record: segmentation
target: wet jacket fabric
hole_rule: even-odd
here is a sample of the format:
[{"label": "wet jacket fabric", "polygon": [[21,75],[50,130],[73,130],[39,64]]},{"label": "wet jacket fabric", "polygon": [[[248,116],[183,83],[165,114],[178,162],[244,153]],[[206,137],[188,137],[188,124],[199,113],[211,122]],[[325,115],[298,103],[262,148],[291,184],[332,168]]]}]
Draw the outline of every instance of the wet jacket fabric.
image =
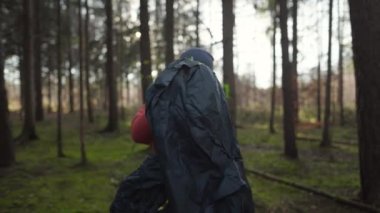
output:
[{"label": "wet jacket fabric", "polygon": [[[156,154],[154,156],[155,161],[145,161],[138,171],[143,170],[146,174],[139,172],[133,174],[122,183],[111,207],[111,212],[123,212],[121,211],[112,211],[112,207],[119,206],[136,206],[132,200],[130,191],[139,191],[138,188],[164,188],[163,193],[166,197],[165,201],[160,200],[163,211],[173,213],[216,213],[220,212],[243,213],[250,213],[254,211],[253,203],[249,186],[244,175],[242,160],[222,89],[213,71],[202,63],[188,59],[182,59],[174,62],[165,69],[147,91],[146,102],[146,114],[154,136]],[[122,190],[123,185],[133,185],[130,177],[135,175],[141,181],[141,185],[137,184],[131,189]],[[126,205],[118,205],[116,200],[120,198],[122,194],[126,194],[122,200],[126,201]],[[150,212],[144,208],[141,212]],[[153,173],[147,168],[154,168]],[[153,201],[146,206],[152,206]]]},{"label": "wet jacket fabric", "polygon": [[110,208],[110,212],[115,213],[157,213],[159,208],[164,205],[168,198],[167,194],[165,192],[164,176],[162,173],[158,160],[157,155],[152,154],[148,155],[139,168],[123,180],[119,186],[119,187]]}]

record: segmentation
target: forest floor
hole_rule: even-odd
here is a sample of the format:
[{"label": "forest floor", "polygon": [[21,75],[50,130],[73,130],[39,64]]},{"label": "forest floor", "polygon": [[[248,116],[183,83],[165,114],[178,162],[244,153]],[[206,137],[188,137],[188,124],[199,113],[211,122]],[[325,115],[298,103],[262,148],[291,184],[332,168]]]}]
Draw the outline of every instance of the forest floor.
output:
[{"label": "forest floor", "polygon": [[[40,140],[34,141],[29,144],[17,146],[16,153],[17,161],[13,167],[0,170],[0,212],[5,213],[23,212],[27,213],[34,212],[42,213],[77,212],[107,212],[119,181],[139,166],[147,152],[147,146],[132,143],[129,134],[129,122],[123,122],[119,133],[107,134],[100,134],[96,132],[104,126],[104,121],[98,117],[97,124],[86,124],[85,140],[87,148],[88,166],[79,166],[78,114],[70,114],[64,116],[63,130],[64,158],[56,158],[56,122],[51,114],[46,121],[38,123],[37,130]],[[298,140],[299,160],[291,160],[283,156],[282,134],[279,132],[273,135],[269,134],[266,125],[257,123],[244,126],[238,129],[238,136],[244,158],[246,168],[259,170],[285,179],[350,199],[357,199],[359,191],[359,171],[357,150],[356,146],[338,145],[331,148],[320,148],[318,142]],[[334,201],[311,194],[258,177],[252,174],[248,174],[258,212],[360,212],[359,210],[345,206]],[[334,140],[355,142],[356,131],[354,127],[336,128],[332,130]],[[321,135],[321,129],[310,125],[300,125],[299,130],[299,135],[316,138]],[[13,122],[15,136],[20,128],[19,122]],[[13,121],[18,119],[13,115]]]}]

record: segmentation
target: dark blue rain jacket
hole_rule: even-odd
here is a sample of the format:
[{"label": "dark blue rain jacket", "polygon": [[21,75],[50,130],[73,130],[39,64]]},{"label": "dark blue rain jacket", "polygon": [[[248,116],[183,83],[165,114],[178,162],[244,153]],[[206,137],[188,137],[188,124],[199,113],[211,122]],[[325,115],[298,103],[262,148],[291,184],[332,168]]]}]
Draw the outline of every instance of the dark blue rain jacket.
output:
[{"label": "dark blue rain jacket", "polygon": [[[154,135],[156,154],[147,158],[140,168],[125,180],[121,185],[111,208],[111,212],[123,212],[115,210],[134,205],[135,209],[126,212],[159,212],[158,208],[164,212],[177,213],[217,213],[221,212],[240,213],[249,213],[254,212],[253,202],[249,186],[244,175],[242,159],[235,135],[234,128],[230,119],[223,91],[213,71],[202,63],[188,59],[181,59],[170,64],[159,76],[147,91],[146,100],[146,114]],[[156,193],[160,194],[159,198],[147,203],[144,189],[152,189],[152,194]],[[142,198],[138,202],[132,195]]]}]

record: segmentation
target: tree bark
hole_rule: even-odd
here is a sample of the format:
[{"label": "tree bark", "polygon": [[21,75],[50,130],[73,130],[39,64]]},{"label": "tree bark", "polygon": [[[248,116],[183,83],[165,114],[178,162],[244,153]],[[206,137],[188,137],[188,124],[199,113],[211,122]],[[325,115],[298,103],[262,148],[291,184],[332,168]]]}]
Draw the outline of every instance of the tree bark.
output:
[{"label": "tree bark", "polygon": [[34,62],[33,58],[34,48],[34,16],[33,12],[34,6],[34,0],[23,0],[24,10],[24,41],[23,60],[24,64],[22,69],[23,75],[22,80],[24,81],[22,84],[24,88],[23,91],[23,103],[24,119],[23,123],[22,132],[18,138],[20,143],[26,143],[32,140],[38,139],[35,129],[35,114],[34,93],[35,89],[34,84]]},{"label": "tree bark", "polygon": [[61,62],[61,4],[60,0],[56,0],[57,4],[57,22],[56,41],[56,45],[57,69],[57,77],[58,81],[57,98],[57,108],[58,106],[57,113],[57,156],[60,157],[64,157],[63,151],[62,138],[62,83]]},{"label": "tree bark", "polygon": [[293,15],[293,35],[292,44],[293,50],[292,54],[292,59],[293,77],[293,82],[292,86],[294,87],[293,90],[293,101],[295,113],[294,116],[295,122],[298,123],[299,121],[299,110],[298,89],[298,0],[293,0],[292,17]]},{"label": "tree bark", "polygon": [[47,93],[48,99],[48,103],[47,112],[50,113],[52,112],[52,81],[51,77],[53,73],[54,69],[53,62],[52,50],[50,49],[52,48],[49,44],[48,51],[48,63],[47,61],[48,67],[47,83],[48,89]]},{"label": "tree bark", "polygon": [[351,20],[354,61],[357,91],[356,96],[359,145],[360,172],[361,182],[361,193],[362,199],[366,202],[380,206],[380,137],[380,82],[380,74],[379,70],[380,64],[380,41],[379,37],[380,33],[380,1],[365,1],[349,0]]},{"label": "tree bark", "polygon": [[74,111],[74,85],[72,69],[73,64],[72,53],[72,42],[71,35],[72,37],[71,26],[71,6],[70,1],[72,0],[67,0],[67,23],[68,29],[67,27],[68,33],[67,31],[68,47],[68,73],[69,77],[68,81],[69,85],[69,109],[70,113],[73,113]]},{"label": "tree bark", "polygon": [[130,104],[131,97],[130,93],[131,95],[130,90],[130,83],[128,77],[128,71],[126,74],[126,79],[125,77],[126,81],[126,106],[127,108]]},{"label": "tree bark", "polygon": [[78,19],[79,27],[78,25],[79,43],[79,83],[80,103],[80,142],[81,164],[84,165],[87,163],[86,151],[85,147],[84,134],[84,98],[83,91],[84,93],[83,82],[83,37],[82,16],[82,12],[81,14],[82,5],[81,0],[78,0]]},{"label": "tree bark", "polygon": [[318,123],[321,123],[321,92],[321,67],[320,56],[318,59],[317,76],[317,119]]},{"label": "tree bark", "polygon": [[41,1],[39,0],[35,0],[34,10],[35,14],[35,51],[34,56],[35,62],[34,66],[35,70],[35,98],[36,104],[35,109],[36,117],[36,121],[42,121],[44,118],[43,102],[42,87],[42,80],[41,59],[41,42],[42,34],[40,24],[41,17],[40,14],[40,7]]},{"label": "tree bark", "polygon": [[196,15],[195,13],[196,17],[196,47],[200,47],[200,36],[199,32],[200,20],[199,18],[200,14],[200,0],[197,0],[196,7]]},{"label": "tree bark", "polygon": [[151,71],[151,53],[150,46],[149,25],[149,24],[148,1],[149,0],[140,0],[140,23],[141,21],[140,28],[141,35],[140,42],[140,55],[142,83],[142,89],[143,101],[145,101],[145,96],[146,90],[151,83],[152,82]]},{"label": "tree bark", "polygon": [[165,60],[166,54],[162,54],[162,50],[166,48],[165,45],[166,45],[165,36],[165,32],[166,34],[164,27],[165,18],[163,18],[163,13],[162,0],[155,0],[154,22],[153,33],[154,35],[152,43],[154,50],[153,50],[155,57],[155,61],[154,65],[152,65],[158,72],[162,71],[162,66],[165,62]]},{"label": "tree bark", "polygon": [[276,46],[277,20],[278,16],[277,11],[277,1],[275,0],[275,4],[272,12],[273,26],[272,45],[273,51],[272,49],[273,57],[273,67],[272,82],[271,101],[271,108],[269,124],[269,130],[271,134],[273,134],[277,131],[275,131],[274,122],[275,116],[276,96],[276,72],[277,68],[276,59]]},{"label": "tree bark", "polygon": [[332,66],[331,64],[332,34],[333,4],[333,0],[329,0],[329,26],[328,47],[328,62],[327,66],[328,66],[326,83],[325,98],[324,122],[322,137],[321,146],[330,146],[331,144],[330,124],[331,104],[331,84]]},{"label": "tree bark", "polygon": [[288,16],[287,0],[279,0],[280,10],[280,21],[281,35],[282,57],[282,68],[283,72],[282,77],[283,103],[283,114],[284,141],[285,143],[284,150],[285,156],[292,158],[298,158],[298,153],[296,145],[295,131],[294,106],[293,97],[292,93],[294,89],[293,84],[293,73],[292,68],[289,59],[289,50],[288,28],[287,24]]},{"label": "tree bark", "polygon": [[85,32],[85,42],[84,46],[85,52],[85,77],[86,93],[87,113],[89,123],[93,123],[94,121],[93,111],[92,100],[92,95],[89,78],[90,80],[90,70],[89,65],[90,67],[89,60],[90,51],[89,42],[89,11],[88,0],[85,0],[85,7],[86,11],[84,28]]},{"label": "tree bark", "polygon": [[322,43],[321,43],[320,24],[320,9],[319,11],[320,0],[317,0],[317,21],[316,19],[317,25],[317,43],[319,48],[318,49],[318,56],[317,75],[317,83],[316,87],[317,93],[316,101],[317,119],[319,125],[321,122],[321,56],[321,49]]},{"label": "tree bark", "polygon": [[[0,138],[0,167],[6,167],[12,165],[15,160],[14,150],[12,143],[12,135],[10,123],[9,119],[8,102],[7,94],[5,85],[4,70],[4,59],[5,61],[4,51],[0,51],[0,133],[1,131]],[[2,41],[0,38],[0,49],[3,50]]]},{"label": "tree bark", "polygon": [[233,49],[233,37],[234,25],[235,19],[233,9],[234,11],[234,1],[230,0],[222,0],[223,25],[223,75],[224,87],[229,108],[231,119],[233,124],[236,125],[236,109],[235,76],[234,72]]},{"label": "tree bark", "polygon": [[20,90],[20,95],[19,99],[21,107],[19,112],[20,116],[20,119],[21,121],[24,113],[24,110],[22,106],[24,106],[24,89],[25,89],[23,77],[24,77],[24,73],[23,68],[24,70],[23,50],[23,46],[26,46],[23,44],[18,47],[17,51],[19,58],[18,66],[19,70]]},{"label": "tree bark", "polygon": [[339,122],[341,126],[344,126],[345,122],[344,115],[344,98],[343,100],[344,92],[343,88],[344,84],[344,76],[343,71],[344,73],[343,62],[343,52],[344,46],[342,42],[343,42],[343,27],[342,20],[343,22],[340,12],[340,1],[338,0],[338,37],[339,47],[338,66],[338,95],[339,115]]},{"label": "tree bark", "polygon": [[173,8],[174,0],[166,0],[166,9],[165,28],[165,32],[166,50],[165,59],[166,65],[170,64],[174,59],[173,43],[174,33],[174,10]]},{"label": "tree bark", "polygon": [[123,56],[124,42],[123,38],[124,34],[124,23],[122,13],[123,3],[122,5],[123,0],[119,0],[118,12],[119,20],[119,27],[118,46],[118,65],[120,80],[119,85],[119,90],[120,110],[120,116],[123,121],[125,120],[125,108],[124,101],[125,103],[124,96],[124,80],[123,63],[124,63]]},{"label": "tree bark", "polygon": [[113,66],[113,25],[112,0],[106,0],[105,4],[106,16],[106,24],[107,28],[106,33],[107,53],[106,72],[106,76],[108,91],[108,123],[104,130],[106,132],[112,132],[118,130],[118,107],[117,92],[116,87],[117,89],[117,84],[114,67]]}]

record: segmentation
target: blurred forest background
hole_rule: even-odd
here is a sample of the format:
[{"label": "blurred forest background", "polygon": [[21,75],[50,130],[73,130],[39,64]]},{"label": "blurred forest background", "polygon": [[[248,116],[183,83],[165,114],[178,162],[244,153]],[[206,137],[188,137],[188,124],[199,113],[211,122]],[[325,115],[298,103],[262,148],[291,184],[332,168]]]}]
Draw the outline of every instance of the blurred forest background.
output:
[{"label": "blurred forest background", "polygon": [[183,51],[191,47],[201,47],[211,52],[215,59],[215,72],[223,85],[232,118],[236,125],[238,137],[258,212],[380,212],[380,85],[380,2],[367,0],[177,0],[0,0],[0,212],[107,212],[119,182],[138,167],[149,150],[146,146],[132,142],[130,138],[130,123],[138,107],[142,105],[145,90],[161,71]]}]

